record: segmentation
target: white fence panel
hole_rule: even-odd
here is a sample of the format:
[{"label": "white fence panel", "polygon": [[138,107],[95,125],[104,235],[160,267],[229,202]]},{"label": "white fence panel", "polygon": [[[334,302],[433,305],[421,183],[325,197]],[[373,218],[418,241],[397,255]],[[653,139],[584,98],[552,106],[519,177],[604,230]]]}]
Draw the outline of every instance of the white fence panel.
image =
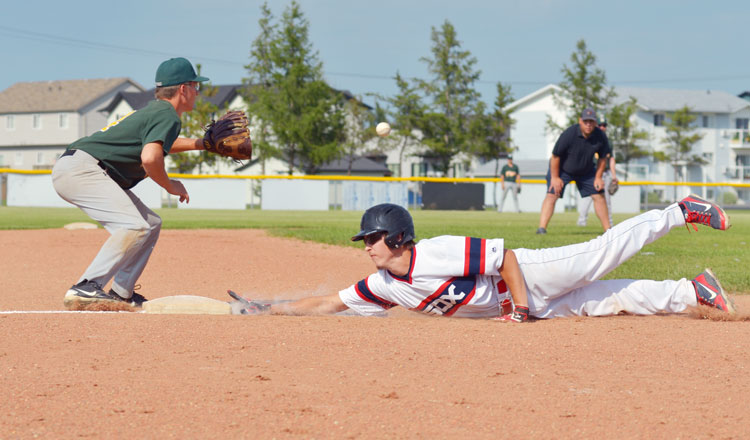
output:
[{"label": "white fence panel", "polygon": [[52,184],[51,175],[47,174],[39,175],[7,174],[7,206],[28,207],[71,207],[73,206],[58,196]]},{"label": "white fence panel", "polygon": [[[521,184],[521,193],[517,194],[518,198],[519,207],[522,212],[533,213],[540,213],[543,200],[546,195],[546,185],[542,184]],[[485,202],[486,206],[497,206],[494,199],[494,182],[485,182]],[[511,213],[515,211],[515,206],[512,194],[508,193],[503,208],[503,212]],[[560,213],[565,211],[565,200],[559,200],[555,205],[554,213]],[[501,183],[497,182],[497,204],[501,204],[503,191]],[[570,184],[566,189],[566,198],[570,188]],[[575,185],[573,189],[575,192]]]},{"label": "white fence panel", "polygon": [[363,211],[375,205],[383,203],[392,203],[408,209],[408,190],[407,183],[403,182],[379,182],[357,181],[344,181],[342,184],[342,210]]},{"label": "white fence panel", "polygon": [[173,196],[172,199],[178,202],[176,205],[179,209],[232,209],[239,210],[246,209],[247,189],[247,183],[241,179],[180,179],[187,191],[190,198],[190,203],[179,203],[179,199]]},{"label": "white fence panel", "polygon": [[273,179],[262,181],[262,190],[261,209],[266,210],[329,210],[329,181],[287,180],[280,180]]},{"label": "white fence panel", "polygon": [[150,178],[147,178],[138,183],[135,187],[131,188],[131,192],[137,196],[145,205],[151,209],[157,209],[162,207],[162,197],[163,189]]}]

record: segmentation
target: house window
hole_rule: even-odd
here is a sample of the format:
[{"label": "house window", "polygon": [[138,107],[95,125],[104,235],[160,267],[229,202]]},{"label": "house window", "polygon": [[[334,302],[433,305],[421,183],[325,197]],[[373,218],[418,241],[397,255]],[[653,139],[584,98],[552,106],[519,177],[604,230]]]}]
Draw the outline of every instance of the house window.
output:
[{"label": "house window", "polygon": [[653,120],[654,126],[663,126],[664,124],[664,114],[654,114],[653,116]]},{"label": "house window", "polygon": [[43,164],[44,162],[44,155],[42,152],[38,152],[36,156],[36,164]]},{"label": "house window", "polygon": [[15,120],[14,115],[7,115],[6,118],[6,129],[9,130],[14,130],[15,128]]},{"label": "house window", "polygon": [[709,118],[707,115],[703,115],[702,118],[702,127],[704,128],[708,128],[709,126]]},{"label": "house window", "polygon": [[15,155],[15,166],[17,167],[21,167],[23,164],[23,153],[19,152],[18,151]]},{"label": "house window", "polygon": [[411,166],[411,171],[412,171],[411,175],[417,177],[423,177],[427,175],[427,164],[425,163],[413,163]]},{"label": "house window", "polygon": [[35,114],[33,115],[32,116],[32,128],[35,129],[40,129],[42,128],[42,124],[41,115],[39,114]]},{"label": "house window", "polygon": [[736,129],[745,130],[747,130],[749,125],[750,119],[746,118],[739,118],[735,119]]},{"label": "house window", "polygon": [[61,113],[60,115],[59,113],[59,128],[63,129],[67,129],[68,127],[68,114]]},{"label": "house window", "polygon": [[0,154],[0,168],[3,168],[4,166],[4,155],[2,154]]}]

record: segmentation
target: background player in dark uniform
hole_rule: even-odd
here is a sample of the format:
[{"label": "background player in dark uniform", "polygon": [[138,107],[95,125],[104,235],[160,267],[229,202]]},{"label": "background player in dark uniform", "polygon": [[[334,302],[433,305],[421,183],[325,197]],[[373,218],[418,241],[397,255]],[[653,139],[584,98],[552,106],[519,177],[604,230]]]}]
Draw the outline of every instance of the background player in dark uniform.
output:
[{"label": "background player in dark uniform", "polygon": [[[52,171],[53,185],[59,196],[76,206],[102,225],[111,235],[79,280],[66,292],[64,303],[67,308],[76,308],[89,303],[106,301],[125,302],[139,307],[146,299],[132,290],[144,269],[159,236],[162,219],[129,190],[148,176],[169,193],[179,197],[180,202],[189,202],[189,195],[182,183],[169,178],[165,169],[165,157],[168,153],[203,149],[202,139],[179,138],[182,113],[193,110],[200,83],[209,79],[197,75],[190,62],[183,58],[172,58],[159,65],[155,76],[156,84],[155,99],[142,109],[135,111],[95,133],[72,143],[55,164]],[[111,289],[106,293],[102,288],[113,278]]]},{"label": "background player in dark uniform", "polygon": [[[605,231],[610,228],[606,204],[603,194],[605,188],[602,176],[605,168],[605,162],[611,153],[611,149],[606,134],[597,127],[597,116],[593,109],[587,108],[582,113],[578,123],[565,130],[558,139],[553,149],[547,176],[547,193],[543,202],[537,234],[545,234],[547,226],[554,212],[556,201],[563,196],[565,187],[570,182],[574,180],[582,197],[592,197],[595,211]],[[593,158],[596,153],[599,158],[595,167]]]}]

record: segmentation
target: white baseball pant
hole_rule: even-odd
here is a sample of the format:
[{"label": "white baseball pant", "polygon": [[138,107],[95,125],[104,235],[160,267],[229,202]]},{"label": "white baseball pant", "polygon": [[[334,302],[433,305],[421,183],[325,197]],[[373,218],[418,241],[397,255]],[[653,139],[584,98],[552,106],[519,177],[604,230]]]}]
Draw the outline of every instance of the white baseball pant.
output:
[{"label": "white baseball pant", "polygon": [[661,237],[673,228],[686,225],[681,208],[676,203],[663,210],[653,210],[629,219],[615,226],[600,236],[587,242],[549,249],[514,249],[527,287],[530,312],[534,317],[545,318],[572,316],[603,316],[626,312],[633,314],[677,313],[697,304],[696,294],[692,282],[686,279],[661,281],[620,279],[616,280],[599,280],[642,249],[646,245]]}]

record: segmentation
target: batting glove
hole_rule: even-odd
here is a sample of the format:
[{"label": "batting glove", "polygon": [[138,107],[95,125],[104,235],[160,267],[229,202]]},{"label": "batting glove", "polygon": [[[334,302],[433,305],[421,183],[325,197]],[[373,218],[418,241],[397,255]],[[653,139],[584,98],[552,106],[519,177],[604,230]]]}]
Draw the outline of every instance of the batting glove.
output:
[{"label": "batting glove", "polygon": [[511,314],[507,314],[493,319],[506,322],[516,322],[518,323],[527,322],[529,318],[529,308],[525,306],[516,306]]}]

